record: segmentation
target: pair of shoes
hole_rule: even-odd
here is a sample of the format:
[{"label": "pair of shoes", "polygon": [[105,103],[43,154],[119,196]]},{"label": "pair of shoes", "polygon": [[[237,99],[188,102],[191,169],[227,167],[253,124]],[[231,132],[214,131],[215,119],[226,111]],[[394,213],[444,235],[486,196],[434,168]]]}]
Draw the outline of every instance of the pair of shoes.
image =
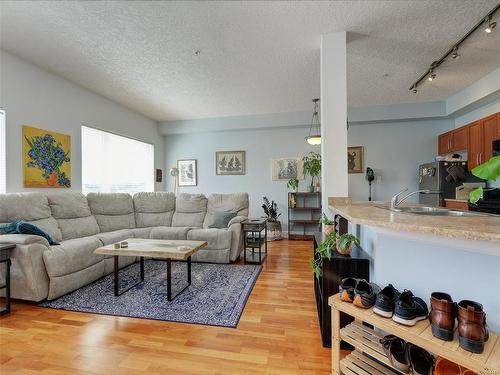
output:
[{"label": "pair of shoes", "polygon": [[455,326],[455,319],[458,318],[459,345],[465,350],[475,353],[482,353],[484,350],[484,343],[489,339],[489,334],[486,322],[486,315],[481,304],[468,300],[463,300],[457,304],[454,303],[450,295],[442,292],[435,292],[431,294],[431,307],[430,320],[432,328],[432,333],[436,337],[446,341],[453,341]]},{"label": "pair of shoes", "polygon": [[462,367],[457,364],[446,359],[441,357],[437,357],[435,367],[434,374],[437,375],[476,375],[478,374],[470,370]]},{"label": "pair of shoes", "polygon": [[355,306],[367,309],[374,306],[377,294],[380,290],[379,286],[373,283],[370,283],[363,279],[344,278],[339,286],[339,291],[341,294],[341,300],[345,302],[349,302],[354,304]]},{"label": "pair of shoes", "polygon": [[392,366],[402,372],[407,373],[411,373],[415,375],[432,375],[434,366],[434,358],[429,352],[417,346],[407,342],[393,335],[388,335],[381,339],[380,341]]},{"label": "pair of shoes", "polygon": [[391,318],[398,323],[409,326],[414,326],[418,321],[426,319],[428,315],[428,308],[425,302],[421,298],[413,296],[412,292],[408,290],[401,293],[390,284],[379,293],[378,293],[373,311],[378,315],[387,318]]}]

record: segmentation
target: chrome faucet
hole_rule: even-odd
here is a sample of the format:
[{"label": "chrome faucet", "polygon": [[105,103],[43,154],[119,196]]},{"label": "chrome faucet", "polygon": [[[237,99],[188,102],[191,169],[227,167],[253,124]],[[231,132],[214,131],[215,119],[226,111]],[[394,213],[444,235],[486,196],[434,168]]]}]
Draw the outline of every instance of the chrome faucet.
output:
[{"label": "chrome faucet", "polygon": [[419,190],[409,193],[401,198],[400,199],[400,195],[408,190],[408,188],[405,188],[399,192],[392,197],[390,203],[390,210],[394,210],[402,203],[408,198],[413,195],[421,193],[425,194],[429,194],[434,193],[427,189]]}]

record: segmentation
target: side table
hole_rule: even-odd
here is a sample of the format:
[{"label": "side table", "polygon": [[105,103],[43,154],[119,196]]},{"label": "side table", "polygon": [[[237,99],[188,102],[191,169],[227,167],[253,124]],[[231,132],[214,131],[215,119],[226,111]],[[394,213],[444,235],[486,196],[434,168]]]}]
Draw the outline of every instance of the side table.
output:
[{"label": "side table", "polygon": [[244,237],[244,263],[261,264],[267,255],[267,219],[247,219],[241,223]]},{"label": "side table", "polygon": [[15,248],[15,244],[7,243],[0,243],[0,263],[5,264],[5,280],[4,284],[0,285],[0,290],[5,288],[5,307],[0,309],[0,315],[2,315],[10,313],[10,268],[11,264],[10,255],[10,251]]}]

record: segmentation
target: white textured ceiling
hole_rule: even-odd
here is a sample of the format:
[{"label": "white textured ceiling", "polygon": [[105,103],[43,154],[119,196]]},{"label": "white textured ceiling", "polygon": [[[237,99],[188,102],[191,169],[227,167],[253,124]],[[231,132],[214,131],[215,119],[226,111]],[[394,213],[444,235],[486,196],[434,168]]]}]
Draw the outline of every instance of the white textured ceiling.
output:
[{"label": "white textured ceiling", "polygon": [[[310,99],[319,95],[319,56],[320,34],[348,30],[348,103],[350,107],[441,100],[466,86],[500,66],[500,29],[487,37],[483,31],[461,49],[462,59],[444,64],[433,84],[426,84],[418,95],[409,94],[408,87],[425,69],[483,16],[496,5],[497,0],[430,0],[432,1],[230,2],[43,2],[2,2],[0,6],[0,47],[158,121],[308,110],[312,109]],[[194,55],[195,50],[202,50],[199,56]]]}]

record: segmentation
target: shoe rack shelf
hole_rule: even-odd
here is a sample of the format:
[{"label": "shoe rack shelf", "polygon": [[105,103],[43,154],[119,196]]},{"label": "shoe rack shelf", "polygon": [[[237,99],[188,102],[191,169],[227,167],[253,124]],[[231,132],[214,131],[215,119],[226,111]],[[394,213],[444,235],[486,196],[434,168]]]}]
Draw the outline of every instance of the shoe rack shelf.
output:
[{"label": "shoe rack shelf", "polygon": [[[459,347],[457,336],[451,343],[436,338],[432,335],[431,326],[428,320],[419,321],[414,327],[403,326],[390,319],[380,317],[374,313],[372,308],[365,310],[357,307],[352,304],[341,301],[340,294],[329,297],[329,304],[332,310],[332,375],[400,374],[400,372],[392,367],[382,348],[378,341],[385,334],[365,326],[361,323],[367,323],[389,334],[393,334],[426,350],[436,355],[447,359],[476,372],[480,375],[500,375],[500,337],[490,331],[490,338],[485,344],[484,353],[476,354],[466,351]],[[346,341],[357,349],[341,361],[340,357],[340,341]],[[342,329],[340,329],[340,312],[350,315],[356,320]]]}]

